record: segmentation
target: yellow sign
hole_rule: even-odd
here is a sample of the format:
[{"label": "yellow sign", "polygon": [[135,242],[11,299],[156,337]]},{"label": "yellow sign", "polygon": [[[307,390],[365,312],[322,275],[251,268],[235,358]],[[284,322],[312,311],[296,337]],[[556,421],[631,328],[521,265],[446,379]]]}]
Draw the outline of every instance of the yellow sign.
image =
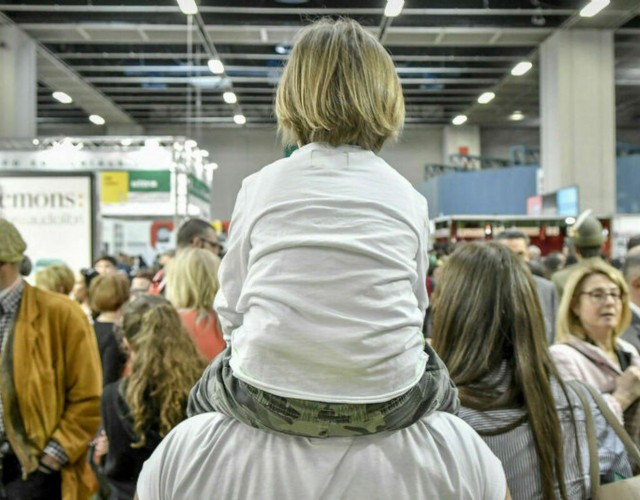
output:
[{"label": "yellow sign", "polygon": [[129,181],[129,174],[125,171],[104,171],[100,173],[100,190],[101,194],[100,198],[102,203],[108,204],[113,203],[122,203],[128,201]]}]

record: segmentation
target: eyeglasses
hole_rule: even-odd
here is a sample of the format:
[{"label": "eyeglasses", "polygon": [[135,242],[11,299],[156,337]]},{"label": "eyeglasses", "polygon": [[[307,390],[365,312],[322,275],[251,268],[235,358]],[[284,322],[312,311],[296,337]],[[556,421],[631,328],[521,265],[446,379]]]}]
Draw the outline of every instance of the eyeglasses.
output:
[{"label": "eyeglasses", "polygon": [[592,301],[602,304],[606,303],[607,300],[610,296],[614,302],[620,302],[624,295],[621,291],[617,290],[607,292],[604,290],[593,290],[586,292],[581,292],[580,295],[588,295]]},{"label": "eyeglasses", "polygon": [[204,242],[211,246],[212,248],[216,248],[221,249],[222,247],[219,243],[215,241],[209,240],[200,236],[199,239]]}]

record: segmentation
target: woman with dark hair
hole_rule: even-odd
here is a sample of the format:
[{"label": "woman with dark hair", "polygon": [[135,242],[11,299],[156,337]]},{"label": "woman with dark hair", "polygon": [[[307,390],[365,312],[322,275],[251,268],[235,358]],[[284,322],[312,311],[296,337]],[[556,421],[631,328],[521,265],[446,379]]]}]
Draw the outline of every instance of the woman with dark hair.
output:
[{"label": "woman with dark hair", "polygon": [[120,347],[119,342],[114,333],[114,327],[120,317],[120,309],[129,299],[129,282],[125,275],[118,273],[98,275],[91,282],[89,290],[89,302],[92,310],[98,313],[93,325],[97,340],[103,369],[103,384],[106,385],[119,379],[125,366],[126,358]]},{"label": "woman with dark hair", "polygon": [[[443,275],[434,297],[433,346],[448,367],[451,376],[458,388],[462,407],[458,415],[478,432],[503,464],[513,499],[590,498],[589,469],[589,455],[586,443],[585,417],[577,394],[562,383],[546,346],[544,322],[531,274],[507,248],[497,243],[469,243],[456,251],[444,266]],[[631,471],[623,445],[607,423],[593,400],[588,396],[595,423],[599,448],[600,466],[603,482],[612,482],[615,475],[629,477]]]},{"label": "woman with dark hair", "polygon": [[105,387],[102,399],[102,420],[107,442],[102,438],[99,448],[108,450],[103,471],[112,490],[111,498],[121,500],[134,498],[136,482],[144,461],[150,456],[163,437],[184,418],[189,391],[204,370],[206,363],[199,355],[190,337],[183,327],[177,311],[161,296],[144,295],[123,307],[121,326],[125,347],[129,351],[132,363],[131,375]]}]

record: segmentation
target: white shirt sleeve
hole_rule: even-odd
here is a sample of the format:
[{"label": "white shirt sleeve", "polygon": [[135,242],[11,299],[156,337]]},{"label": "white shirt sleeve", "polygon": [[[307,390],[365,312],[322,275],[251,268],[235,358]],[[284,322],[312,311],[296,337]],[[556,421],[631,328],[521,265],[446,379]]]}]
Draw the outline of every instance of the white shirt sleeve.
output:
[{"label": "white shirt sleeve", "polygon": [[420,233],[418,255],[416,256],[417,262],[417,272],[418,278],[414,286],[414,293],[418,302],[418,306],[424,315],[424,313],[429,304],[428,294],[426,288],[426,281],[429,264],[429,257],[428,253],[429,245],[429,230],[428,207],[425,199],[424,208],[423,223],[421,229],[422,233]]},{"label": "white shirt sleeve", "polygon": [[238,303],[247,274],[250,244],[246,230],[246,181],[239,191],[231,219],[227,252],[221,264],[219,271],[219,278],[220,286],[214,302],[214,306],[222,327],[224,339],[229,343],[232,331],[239,327],[243,322],[243,315],[238,310]]}]

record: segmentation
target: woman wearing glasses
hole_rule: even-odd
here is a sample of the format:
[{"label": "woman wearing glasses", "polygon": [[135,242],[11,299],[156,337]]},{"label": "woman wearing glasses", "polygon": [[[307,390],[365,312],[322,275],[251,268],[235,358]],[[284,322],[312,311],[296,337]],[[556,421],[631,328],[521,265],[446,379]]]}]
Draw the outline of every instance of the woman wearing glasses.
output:
[{"label": "woman wearing glasses", "polygon": [[564,380],[576,379],[583,380],[600,390],[612,410],[623,422],[632,435],[640,424],[640,404],[634,404],[640,401],[640,357],[633,346],[618,338],[630,323],[630,312],[627,295],[627,286],[621,274],[612,267],[603,262],[594,262],[579,268],[573,273],[565,289],[559,309],[557,320],[557,343],[551,347],[551,352],[560,374]]}]

